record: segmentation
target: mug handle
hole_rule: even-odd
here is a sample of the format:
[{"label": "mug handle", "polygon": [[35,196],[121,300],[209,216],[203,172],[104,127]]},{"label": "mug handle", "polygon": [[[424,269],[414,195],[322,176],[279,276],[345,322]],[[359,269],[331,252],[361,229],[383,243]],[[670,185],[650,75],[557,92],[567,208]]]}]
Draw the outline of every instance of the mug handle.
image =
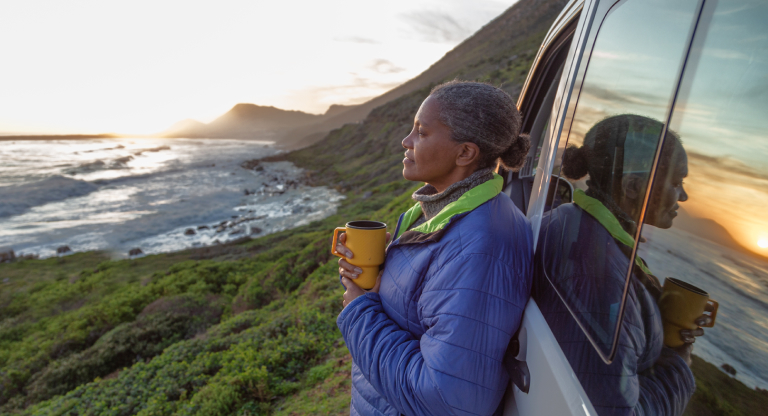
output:
[{"label": "mug handle", "polygon": [[333,234],[332,245],[331,254],[342,258],[346,257],[337,252],[335,248],[336,248],[339,234],[340,231],[346,231],[346,227],[338,227],[334,230]]},{"label": "mug handle", "polygon": [[714,326],[716,318],[719,305],[717,301],[710,299],[707,302],[707,304],[712,306],[712,310],[710,314],[711,319],[711,323],[708,325],[702,326],[708,328]]}]

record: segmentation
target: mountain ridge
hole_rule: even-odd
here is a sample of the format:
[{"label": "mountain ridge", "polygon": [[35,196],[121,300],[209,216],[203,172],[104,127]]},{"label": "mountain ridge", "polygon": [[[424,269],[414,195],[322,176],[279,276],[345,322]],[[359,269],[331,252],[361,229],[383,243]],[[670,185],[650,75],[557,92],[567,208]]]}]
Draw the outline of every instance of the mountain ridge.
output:
[{"label": "mountain ridge", "polygon": [[279,136],[280,131],[317,122],[323,115],[312,114],[296,110],[286,110],[271,106],[264,106],[248,103],[238,103],[225,113],[209,123],[204,123],[194,120],[183,120],[174,124],[168,129],[160,133],[158,136],[172,138],[188,137],[231,138],[261,138]]},{"label": "mountain ridge", "polygon": [[764,261],[768,260],[768,258],[746,247],[732,236],[728,229],[713,219],[697,217],[692,216],[689,212],[682,207],[678,209],[679,216],[674,220],[674,227],[704,239]]},{"label": "mountain ridge", "polygon": [[[332,105],[324,114],[309,118],[296,117],[293,123],[259,123],[240,120],[251,127],[237,126],[230,114],[238,105],[203,128],[180,131],[162,137],[227,137],[250,138],[265,135],[255,127],[261,125],[278,145],[288,150],[296,150],[318,142],[330,132],[346,124],[362,122],[373,109],[418,90],[453,78],[476,79],[496,83],[513,96],[518,96],[531,62],[539,47],[541,39],[547,32],[552,21],[560,12],[566,2],[562,0],[532,0],[517,2],[458,45],[420,74],[397,87],[361,104],[353,105]],[[231,120],[229,127],[218,120]],[[517,73],[510,78],[510,69]],[[248,104],[261,108],[265,107]]]}]

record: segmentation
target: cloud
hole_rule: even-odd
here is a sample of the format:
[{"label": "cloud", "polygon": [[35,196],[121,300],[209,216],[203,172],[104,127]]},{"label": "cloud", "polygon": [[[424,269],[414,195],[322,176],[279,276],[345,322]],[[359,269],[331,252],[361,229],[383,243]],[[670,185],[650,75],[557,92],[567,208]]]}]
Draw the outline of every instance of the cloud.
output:
[{"label": "cloud", "polygon": [[368,38],[356,36],[347,36],[343,37],[337,37],[333,40],[340,42],[344,42],[364,44],[380,44],[380,42],[376,40]]},{"label": "cloud", "polygon": [[390,61],[385,59],[376,59],[367,67],[378,73],[384,74],[388,74],[397,73],[405,71],[405,68],[397,66]]},{"label": "cloud", "polygon": [[722,59],[729,60],[738,60],[749,61],[751,57],[743,52],[728,49],[708,48],[704,50],[704,56]]},{"label": "cloud", "polygon": [[614,108],[618,111],[625,112],[639,111],[638,107],[662,108],[663,110],[668,104],[668,98],[662,96],[652,91],[641,91],[630,86],[624,90],[604,88],[588,80],[583,88],[582,93],[581,104],[588,102],[590,106],[602,102],[610,108]]},{"label": "cloud", "polygon": [[410,29],[421,37],[423,41],[438,43],[454,43],[462,41],[472,34],[472,30],[461,23],[448,14],[439,12],[422,10],[424,11],[415,11],[399,15],[399,17],[405,21]]},{"label": "cloud", "polygon": [[394,81],[390,82],[372,79],[355,75],[348,83],[326,86],[321,86],[303,89],[299,91],[293,91],[289,94],[300,100],[306,102],[319,103],[326,106],[329,104],[353,105],[360,104],[378,96],[402,84],[402,81]]},{"label": "cloud", "polygon": [[[729,156],[714,157],[698,153],[686,148],[689,159],[691,163],[700,163],[705,170],[716,171],[711,177],[715,178],[727,176],[732,178],[735,175],[746,177],[739,179],[744,181],[751,180],[763,181],[762,186],[768,179],[768,171],[758,166],[751,166],[739,160]],[[727,173],[730,175],[723,175]]]}]

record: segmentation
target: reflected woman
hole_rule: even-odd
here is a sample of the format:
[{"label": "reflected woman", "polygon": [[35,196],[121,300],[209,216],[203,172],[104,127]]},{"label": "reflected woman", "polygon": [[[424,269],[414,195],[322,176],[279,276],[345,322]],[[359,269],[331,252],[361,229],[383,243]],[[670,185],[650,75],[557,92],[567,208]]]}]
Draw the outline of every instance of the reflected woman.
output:
[{"label": "reflected woman", "polygon": [[[497,411],[509,379],[501,363],[509,341],[520,325],[523,310],[529,297],[532,254],[532,235],[527,219],[501,190],[503,181],[493,170],[499,161],[509,169],[521,166],[530,146],[527,137],[520,135],[521,117],[512,98],[502,90],[486,84],[454,81],[435,87],[416,114],[412,131],[402,142],[405,152],[403,176],[409,180],[427,183],[412,195],[417,203],[401,216],[376,287],[366,293],[353,282],[360,270],[343,260],[339,262],[342,281],[347,290],[343,297],[344,309],[336,320],[353,358],[351,415],[446,415],[459,414],[490,415]],[[350,254],[345,246],[341,245],[336,250]]]},{"label": "reflected woman", "polygon": [[[685,344],[674,350],[664,346],[662,323],[657,302],[661,292],[661,284],[643,260],[637,257],[632,268],[623,318],[618,337],[616,354],[610,365],[605,364],[586,334],[606,356],[613,343],[613,331],[617,321],[638,222],[641,216],[662,122],[635,115],[618,115],[603,120],[588,131],[581,147],[570,146],[563,155],[563,175],[574,181],[588,176],[586,191],[575,190],[574,203],[561,205],[544,215],[535,262],[534,297],[592,403],[600,415],[680,415],[696,387],[689,367],[692,346],[696,336],[703,335],[703,330],[683,330],[680,335]],[[668,131],[662,146],[657,173],[645,213],[644,224],[670,229],[680,203],[688,199],[682,180],[688,173],[686,152],[675,132]],[[704,326],[710,318],[702,315],[697,323]],[[580,322],[576,323],[564,302],[568,304]]]}]

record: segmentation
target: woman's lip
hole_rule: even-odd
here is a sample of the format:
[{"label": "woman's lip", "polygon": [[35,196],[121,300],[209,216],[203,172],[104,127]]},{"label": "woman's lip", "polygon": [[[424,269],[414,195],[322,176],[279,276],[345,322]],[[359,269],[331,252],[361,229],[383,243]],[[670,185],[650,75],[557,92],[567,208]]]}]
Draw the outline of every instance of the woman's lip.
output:
[{"label": "woman's lip", "polygon": [[404,157],[402,161],[404,165],[405,164],[412,164],[413,162],[412,160],[407,157]]}]

